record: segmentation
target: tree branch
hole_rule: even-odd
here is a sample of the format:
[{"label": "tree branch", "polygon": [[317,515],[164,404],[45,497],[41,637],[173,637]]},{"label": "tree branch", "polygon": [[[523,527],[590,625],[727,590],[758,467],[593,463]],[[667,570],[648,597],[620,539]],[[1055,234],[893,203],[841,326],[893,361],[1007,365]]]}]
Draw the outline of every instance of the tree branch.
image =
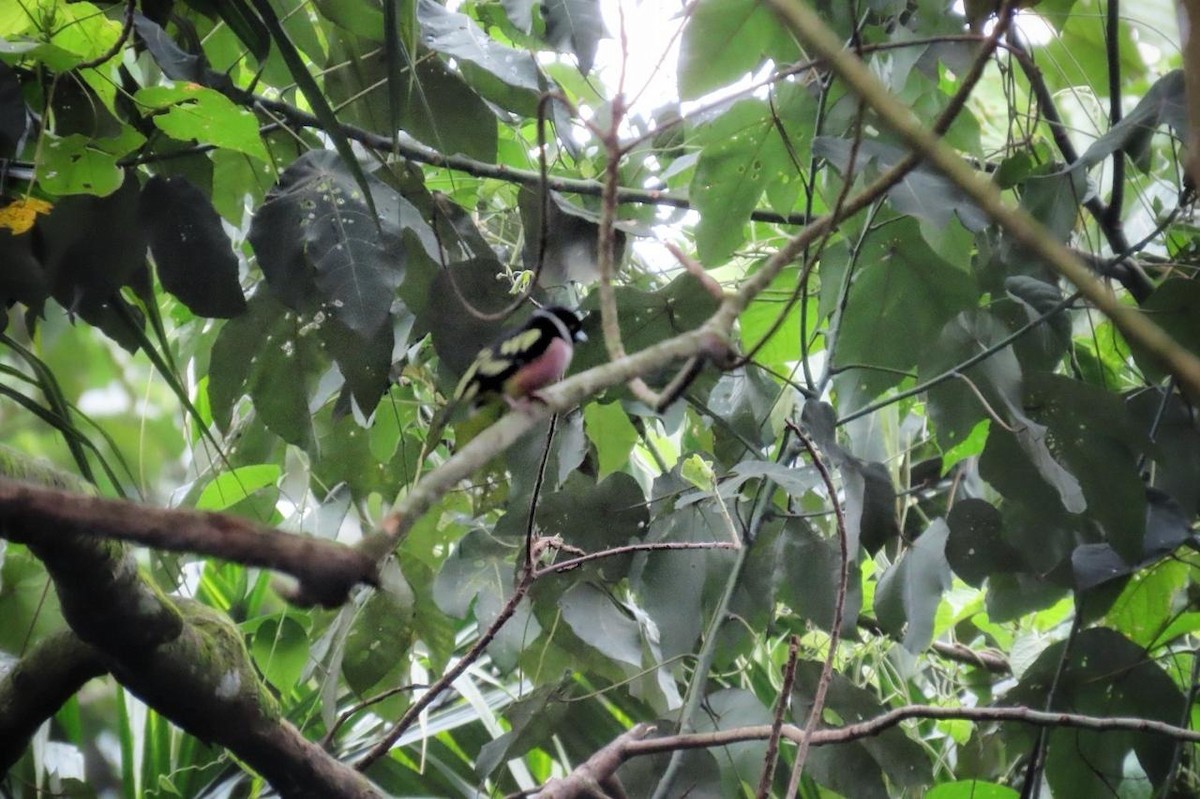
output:
[{"label": "tree branch", "polygon": [[[381,794],[361,775],[324,752],[281,716],[279,705],[259,679],[239,630],[227,616],[195,601],[167,597],[143,575],[126,545],[104,538],[111,530],[95,531],[70,518],[63,524],[48,523],[44,508],[35,513],[18,501],[0,523],[6,538],[25,544],[44,564],[53,581],[65,620],[80,640],[94,648],[106,667],[126,688],[190,734],[224,747],[259,773],[284,797],[377,797]],[[4,480],[10,499],[29,487]],[[101,518],[122,502],[96,506]]]},{"label": "tree branch", "polygon": [[36,730],[89,680],[107,673],[104,660],[94,648],[83,642],[72,631],[66,630],[54,634],[37,642],[29,652],[0,679],[0,775],[4,774],[20,758]]},{"label": "tree branch", "polygon": [[298,604],[340,605],[357,584],[377,584],[376,563],[357,550],[332,541],[288,533],[223,514],[156,508],[38,487],[0,477],[0,525],[19,526],[38,530],[36,536],[88,536],[129,541],[167,551],[182,551],[213,556],[248,565],[278,570],[296,578],[299,584],[290,599]]},{"label": "tree branch", "polygon": [[[825,746],[851,742],[877,735],[910,719],[961,720],[976,722],[1021,723],[1041,727],[1086,729],[1099,732],[1126,731],[1159,734],[1176,740],[1200,743],[1200,732],[1154,720],[1132,717],[1097,717],[1078,714],[1038,711],[1023,706],[1007,707],[959,708],[923,705],[910,705],[889,711],[869,720],[841,727],[814,731],[810,737],[811,746]],[[592,768],[589,773],[599,782],[633,757],[692,749],[714,748],[742,742],[769,740],[774,725],[764,724],[704,733],[695,733],[631,740],[624,738],[642,726],[636,727],[601,750],[589,763],[604,753],[603,764],[612,771],[604,773]],[[553,799],[596,796],[589,792],[591,783],[576,782],[571,792],[558,791]],[[796,725],[788,724],[782,727],[782,736],[798,744],[805,736],[805,731]],[[541,799],[547,794],[536,794]]]},{"label": "tree branch", "polygon": [[1021,210],[1010,208],[1003,200],[996,186],[980,177],[949,147],[932,135],[913,115],[910,109],[901,104],[857,58],[842,50],[839,40],[809,6],[796,0],[767,0],[791,32],[828,60],[831,68],[878,113],[882,121],[903,139],[911,149],[964,191],[991,219],[1077,287],[1084,296],[1106,315],[1130,342],[1139,345],[1176,377],[1192,394],[1200,394],[1200,358],[1180,346],[1160,327],[1138,311],[1122,304],[1066,247],[1048,235],[1042,226]]}]

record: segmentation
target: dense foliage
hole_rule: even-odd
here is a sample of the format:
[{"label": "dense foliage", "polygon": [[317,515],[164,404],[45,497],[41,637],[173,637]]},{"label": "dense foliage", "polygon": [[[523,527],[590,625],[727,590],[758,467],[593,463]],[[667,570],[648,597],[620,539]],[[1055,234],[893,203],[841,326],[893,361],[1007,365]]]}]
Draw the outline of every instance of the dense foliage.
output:
[{"label": "dense foliage", "polygon": [[[1170,4],[1083,0],[949,5],[942,0],[816,3],[824,23],[887,92],[875,97],[827,58],[785,0],[698,0],[684,5],[590,0],[144,0],[141,4],[25,0],[0,5],[0,501],[0,785],[5,796],[160,796],[335,795],[466,796],[532,792],[608,748],[626,759],[616,775],[629,797],[784,795],[795,778],[804,797],[1194,796],[1198,613],[1192,606],[1200,459],[1192,352],[1200,352],[1197,240],[1180,148],[1188,127],[1186,83]],[[587,333],[564,384],[506,415],[441,411],[476,352],[539,302],[581,308]],[[886,107],[901,103],[1004,199],[1044,225],[1036,239],[1019,231],[897,128]],[[1063,244],[1101,281],[1067,282],[1052,256]],[[1156,344],[1123,319],[1149,320],[1175,340]],[[613,791],[613,764],[582,774]],[[594,795],[567,780],[545,795]]]}]

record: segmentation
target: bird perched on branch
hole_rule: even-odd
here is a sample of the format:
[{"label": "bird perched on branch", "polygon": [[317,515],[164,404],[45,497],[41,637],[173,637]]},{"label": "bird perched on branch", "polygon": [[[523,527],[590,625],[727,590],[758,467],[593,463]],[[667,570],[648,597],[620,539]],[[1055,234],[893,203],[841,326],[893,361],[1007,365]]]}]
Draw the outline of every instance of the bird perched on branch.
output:
[{"label": "bird perched on branch", "polygon": [[504,333],[490,345],[482,349],[463,375],[454,394],[453,403],[468,402],[480,404],[490,398],[502,397],[512,405],[543,387],[561,379],[570,363],[575,343],[586,339],[579,316],[573,311],[563,307],[553,306],[536,310],[524,325]]},{"label": "bird perched on branch", "polygon": [[[553,306],[539,309],[521,326],[504,332],[496,340],[481,350],[462,376],[451,400],[431,420],[420,458],[423,463],[425,455],[440,442],[442,432],[448,422],[465,403],[478,407],[502,398],[510,407],[517,407],[540,389],[562,379],[572,358],[575,343],[586,340],[580,317],[573,311],[563,307]],[[477,412],[455,436],[460,445],[497,419],[499,414]]]}]

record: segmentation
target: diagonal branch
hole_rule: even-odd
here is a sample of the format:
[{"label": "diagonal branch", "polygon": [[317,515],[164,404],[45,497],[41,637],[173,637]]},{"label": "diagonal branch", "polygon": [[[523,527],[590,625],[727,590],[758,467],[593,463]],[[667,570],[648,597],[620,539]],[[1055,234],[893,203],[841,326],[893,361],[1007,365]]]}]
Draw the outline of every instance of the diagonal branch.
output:
[{"label": "diagonal branch", "polygon": [[0,679],[0,775],[4,774],[20,758],[36,730],[88,681],[107,672],[104,660],[95,649],[82,641],[73,632],[67,630],[49,636],[37,642],[29,652]]},{"label": "diagonal branch", "polygon": [[1182,347],[1147,316],[1121,303],[1067,248],[1052,237],[1030,215],[1005,204],[996,185],[982,179],[949,147],[932,135],[908,109],[895,99],[861,61],[841,48],[840,42],[808,4],[792,0],[767,0],[790,31],[827,60],[831,68],[878,113],[881,119],[917,153],[967,194],[993,221],[1076,286],[1084,296],[1106,315],[1130,342],[1140,346],[1177,378],[1190,393],[1200,394],[1200,359]]},{"label": "diagonal branch", "polygon": [[375,585],[377,578],[375,563],[355,549],[331,541],[279,531],[232,516],[214,513],[155,508],[122,501],[103,499],[56,489],[43,488],[0,477],[0,528],[22,526],[39,529],[42,536],[77,536],[129,541],[167,551],[183,551],[214,556],[252,566],[277,570],[295,577],[299,584],[291,599],[299,604],[337,605],[344,602],[351,589],[360,584]]}]

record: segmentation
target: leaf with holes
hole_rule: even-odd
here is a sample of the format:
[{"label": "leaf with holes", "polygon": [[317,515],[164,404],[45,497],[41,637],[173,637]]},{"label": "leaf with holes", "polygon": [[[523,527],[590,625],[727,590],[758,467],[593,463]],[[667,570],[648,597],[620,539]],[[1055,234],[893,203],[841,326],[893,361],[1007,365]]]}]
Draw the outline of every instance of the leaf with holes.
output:
[{"label": "leaf with holes", "polygon": [[373,178],[369,182],[380,217],[372,216],[355,181],[334,152],[313,150],[292,163],[282,175],[253,219],[249,236],[271,291],[293,311],[330,313],[364,339],[372,338],[386,322],[404,273],[405,251],[399,226],[401,199],[396,192]]}]

